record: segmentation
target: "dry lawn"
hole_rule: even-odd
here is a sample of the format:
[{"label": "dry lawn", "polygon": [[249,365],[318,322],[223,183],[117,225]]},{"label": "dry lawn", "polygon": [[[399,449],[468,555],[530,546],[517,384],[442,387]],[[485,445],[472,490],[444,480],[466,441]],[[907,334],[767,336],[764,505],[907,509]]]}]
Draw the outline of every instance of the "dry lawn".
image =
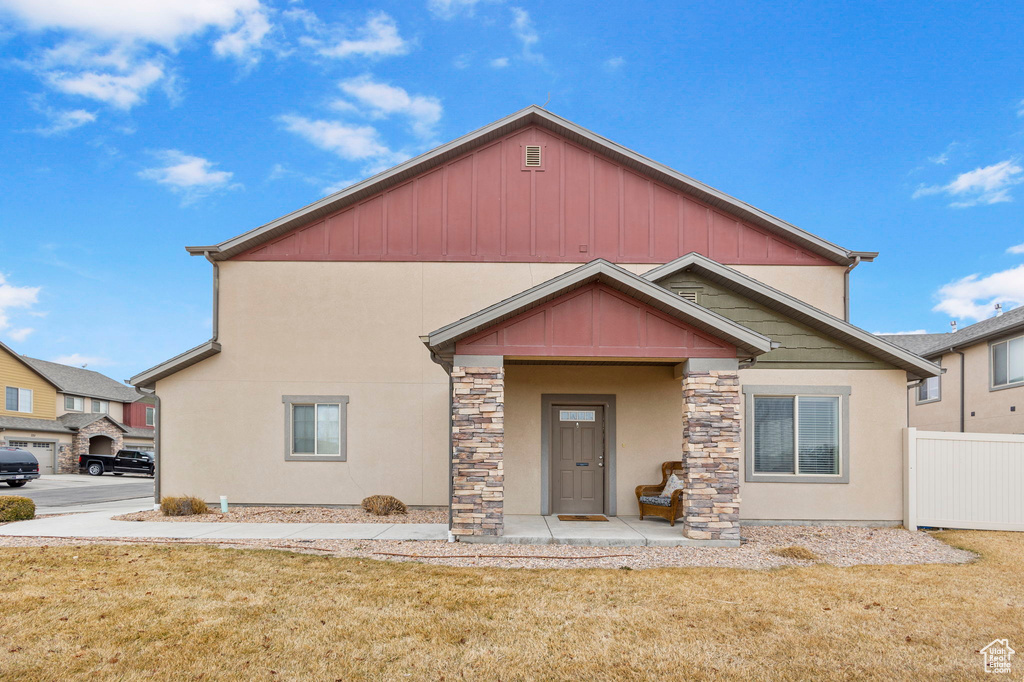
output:
[{"label": "dry lawn", "polygon": [[326,557],[277,551],[236,550],[199,546],[104,545],[0,549],[0,676],[5,680],[115,679],[120,680],[399,680],[817,679],[983,679],[979,649],[997,637],[1007,637],[1019,651],[1024,644],[1024,533],[947,532],[941,538],[981,554],[979,561],[964,565],[805,567],[763,571],[729,569],[575,570],[513,570],[461,568]]}]

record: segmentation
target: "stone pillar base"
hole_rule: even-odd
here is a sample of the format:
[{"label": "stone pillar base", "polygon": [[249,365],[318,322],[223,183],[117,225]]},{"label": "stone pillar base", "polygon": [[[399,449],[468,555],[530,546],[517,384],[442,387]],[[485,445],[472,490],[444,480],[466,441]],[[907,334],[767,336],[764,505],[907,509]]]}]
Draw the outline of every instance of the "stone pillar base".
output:
[{"label": "stone pillar base", "polygon": [[503,532],[503,504],[504,496],[503,451],[504,430],[503,417],[504,391],[504,367],[466,367],[455,365],[451,373],[453,386],[452,417],[452,524],[451,533],[456,536],[500,536]]},{"label": "stone pillar base", "polygon": [[739,460],[741,455],[740,438],[740,389],[737,371],[685,371],[682,382],[683,400],[683,463],[685,488],[683,493],[684,515],[683,532],[686,537],[697,540],[739,541]]}]

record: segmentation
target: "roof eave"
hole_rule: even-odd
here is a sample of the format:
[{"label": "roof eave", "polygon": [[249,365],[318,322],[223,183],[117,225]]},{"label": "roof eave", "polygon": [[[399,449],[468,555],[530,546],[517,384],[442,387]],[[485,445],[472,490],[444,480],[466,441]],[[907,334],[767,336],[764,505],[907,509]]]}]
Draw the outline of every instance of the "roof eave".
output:
[{"label": "roof eave", "polygon": [[729,267],[696,253],[691,253],[662,266],[652,269],[641,276],[654,283],[680,271],[694,268],[706,275],[711,275],[732,283],[745,290],[748,295],[755,294],[769,299],[787,309],[784,313],[806,321],[814,321],[828,328],[831,332],[849,338],[843,341],[849,343],[853,342],[872,349],[871,353],[904,370],[914,378],[937,376],[941,373],[941,367],[914,353],[801,301]]},{"label": "roof eave", "polygon": [[204,343],[136,375],[129,379],[130,384],[138,388],[152,388],[158,381],[199,362],[219,353],[221,349],[220,343],[211,340]]},{"label": "roof eave", "polygon": [[335,212],[354,202],[407,179],[487,141],[488,136],[497,137],[538,122],[564,135],[576,136],[581,143],[615,160],[642,165],[653,178],[679,187],[689,194],[707,203],[719,206],[773,232],[782,234],[803,247],[840,265],[850,265],[856,262],[873,260],[877,253],[850,251],[738,199],[653,160],[535,105],[521,110],[342,190],[214,246],[190,246],[185,248],[191,255],[205,255],[214,260],[225,260],[307,223]]},{"label": "roof eave", "polygon": [[603,259],[597,259],[443,327],[421,338],[431,352],[442,358],[451,355],[458,341],[573,290],[595,281],[621,285],[646,297],[685,318],[687,322],[736,346],[743,357],[755,357],[771,350],[771,339],[696,304],[681,298]]}]

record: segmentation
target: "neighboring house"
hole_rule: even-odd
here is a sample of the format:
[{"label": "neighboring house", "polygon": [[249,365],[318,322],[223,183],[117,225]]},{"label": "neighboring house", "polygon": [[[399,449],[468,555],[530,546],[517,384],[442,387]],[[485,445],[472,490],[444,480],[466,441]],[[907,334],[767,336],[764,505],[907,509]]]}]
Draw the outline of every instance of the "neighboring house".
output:
[{"label": "neighboring house", "polygon": [[1018,434],[1024,434],[1024,305],[954,332],[930,334],[884,335],[880,337],[943,366],[944,374],[911,384],[908,395],[908,421],[910,426],[926,430]]},{"label": "neighboring house", "polygon": [[39,461],[41,473],[74,473],[78,471],[78,457],[84,453],[110,454],[122,449],[153,451],[156,416],[155,399],[94,371],[26,357],[0,343],[0,384],[4,389],[4,400],[0,407],[0,445],[21,447],[33,452]]},{"label": "neighboring house", "polygon": [[135,386],[155,389],[161,403],[159,492],[247,503],[352,505],[374,492],[392,494],[413,505],[451,505],[453,534],[469,539],[502,534],[505,514],[637,514],[635,486],[657,481],[662,461],[683,459],[686,484],[682,532],[692,539],[737,544],[739,520],[898,523],[902,516],[902,432],[906,381],[936,376],[940,368],[847,322],[849,270],[876,255],[841,248],[537,107],[531,107],[221,244],[187,248],[214,265],[214,338],[131,379]]}]

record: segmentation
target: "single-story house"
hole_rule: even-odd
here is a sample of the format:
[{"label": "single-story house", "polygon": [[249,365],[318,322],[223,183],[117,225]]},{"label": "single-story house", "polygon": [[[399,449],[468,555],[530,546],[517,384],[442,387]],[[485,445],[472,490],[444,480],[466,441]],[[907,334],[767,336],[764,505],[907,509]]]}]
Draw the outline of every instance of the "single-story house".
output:
[{"label": "single-story house", "polygon": [[156,407],[154,398],[95,371],[20,355],[0,342],[0,383],[4,390],[4,399],[0,407],[0,446],[20,447],[33,453],[39,461],[41,474],[78,473],[78,457],[84,454],[113,454],[122,449],[154,452]]},{"label": "single-story house", "polygon": [[940,367],[848,322],[849,273],[878,254],[842,248],[534,105],[292,213],[215,245],[187,247],[213,264],[213,338],[131,379],[133,385],[154,390],[160,400],[158,494],[188,494],[252,504],[358,504],[367,494],[392,494],[413,505],[450,507],[452,535],[469,540],[502,534],[505,514],[637,514],[636,486],[657,482],[664,461],[682,461],[682,534],[694,540],[737,543],[740,521],[898,523],[902,516],[902,451],[907,383],[938,375]]},{"label": "single-story house", "polygon": [[1024,305],[1004,312],[999,304],[992,317],[948,333],[887,335],[881,337],[941,366],[944,370],[943,375],[925,378],[910,385],[907,398],[908,422],[910,426],[929,431],[981,433],[1024,434]]}]

